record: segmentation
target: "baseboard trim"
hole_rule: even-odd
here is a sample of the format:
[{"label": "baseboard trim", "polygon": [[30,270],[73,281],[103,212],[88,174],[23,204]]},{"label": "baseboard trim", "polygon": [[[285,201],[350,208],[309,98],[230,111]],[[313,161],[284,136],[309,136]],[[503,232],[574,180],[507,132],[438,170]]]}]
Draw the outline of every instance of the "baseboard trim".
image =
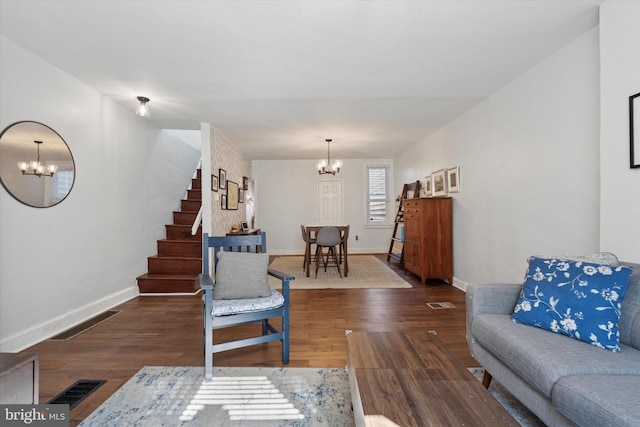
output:
[{"label": "baseboard trim", "polygon": [[61,315],[47,321],[35,325],[19,333],[9,337],[0,343],[0,352],[19,352],[40,342],[50,338],[76,325],[88,320],[100,313],[126,301],[138,296],[138,289],[136,285],[100,299],[77,309]]},{"label": "baseboard trim", "polygon": [[461,290],[466,293],[467,287],[468,287],[468,283],[465,282],[458,279],[459,278],[454,277],[453,280],[453,286]]}]

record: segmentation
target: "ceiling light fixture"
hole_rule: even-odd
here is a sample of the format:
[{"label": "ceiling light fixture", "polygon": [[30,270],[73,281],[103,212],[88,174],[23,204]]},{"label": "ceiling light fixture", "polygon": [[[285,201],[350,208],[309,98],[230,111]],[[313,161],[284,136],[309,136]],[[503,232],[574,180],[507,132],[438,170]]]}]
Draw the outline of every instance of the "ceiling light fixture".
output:
[{"label": "ceiling light fixture", "polygon": [[[50,164],[45,167],[44,165],[40,163],[40,146],[44,142],[35,140],[34,142],[37,146],[37,158],[35,161],[27,162],[19,162],[18,165],[23,175],[31,175],[39,177],[44,176],[52,177],[57,170],[57,166],[53,164]],[[26,172],[30,169],[30,172]]]},{"label": "ceiling light fixture", "polygon": [[343,163],[341,160],[335,160],[332,164],[330,156],[330,144],[332,141],[332,139],[326,139],[327,145],[327,159],[325,160],[322,159],[318,162],[317,167],[319,175],[330,174],[334,175],[340,172],[340,169]]},{"label": "ceiling light fixture", "polygon": [[147,104],[150,101],[148,97],[138,96],[137,99],[139,103],[136,109],[136,114],[139,116],[144,117],[148,117],[149,115],[149,108]]}]

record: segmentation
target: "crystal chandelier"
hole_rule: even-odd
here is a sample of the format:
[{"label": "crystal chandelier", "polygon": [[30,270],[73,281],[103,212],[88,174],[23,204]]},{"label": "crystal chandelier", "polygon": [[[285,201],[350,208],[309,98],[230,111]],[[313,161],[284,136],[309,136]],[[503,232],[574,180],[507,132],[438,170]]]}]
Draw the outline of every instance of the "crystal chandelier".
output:
[{"label": "crystal chandelier", "polygon": [[37,157],[35,161],[27,162],[19,162],[18,165],[23,175],[33,175],[38,177],[45,176],[52,177],[57,170],[57,166],[52,164],[45,166],[40,163],[40,146],[44,142],[35,140],[34,142],[37,146]]},{"label": "crystal chandelier", "polygon": [[332,162],[330,156],[330,144],[332,141],[332,139],[325,139],[328,145],[327,150],[327,160],[322,159],[318,162],[317,167],[319,175],[330,174],[334,175],[339,172],[343,162],[340,160],[336,160]]}]

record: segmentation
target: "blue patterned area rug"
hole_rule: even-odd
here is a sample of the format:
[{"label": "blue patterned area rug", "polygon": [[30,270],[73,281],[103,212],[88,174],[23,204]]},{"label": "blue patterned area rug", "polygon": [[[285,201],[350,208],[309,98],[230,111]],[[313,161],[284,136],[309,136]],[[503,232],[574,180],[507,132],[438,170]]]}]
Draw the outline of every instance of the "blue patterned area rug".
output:
[{"label": "blue patterned area rug", "polygon": [[[545,427],[545,424],[540,420],[521,403],[513,395],[494,379],[490,383],[489,391],[496,399],[510,414],[522,427]],[[483,368],[467,368],[479,381],[482,381],[484,370]]]},{"label": "blue patterned area rug", "polygon": [[[348,375],[345,368],[214,368],[214,383],[204,384],[204,367],[144,367],[86,419],[81,423],[81,427],[109,427],[208,426],[225,427],[229,426],[300,427],[351,427],[355,425],[351,404]],[[522,426],[533,427],[545,426],[494,379],[489,390],[494,396]],[[468,368],[480,381],[483,373],[482,368]]]},{"label": "blue patterned area rug", "polygon": [[214,368],[214,383],[204,384],[204,367],[144,367],[86,419],[79,425],[83,427],[96,426],[106,427],[117,426],[155,427],[162,426],[237,426],[350,427],[355,425],[351,404],[348,377],[345,369],[329,368]]}]

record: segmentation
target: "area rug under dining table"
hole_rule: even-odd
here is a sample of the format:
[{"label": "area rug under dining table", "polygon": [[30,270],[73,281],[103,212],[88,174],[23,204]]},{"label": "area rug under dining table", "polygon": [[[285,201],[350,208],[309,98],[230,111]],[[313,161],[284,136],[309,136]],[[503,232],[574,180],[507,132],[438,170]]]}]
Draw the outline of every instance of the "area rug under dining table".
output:
[{"label": "area rug under dining table", "polygon": [[[306,277],[303,267],[303,256],[279,256],[273,260],[269,267],[295,277],[295,280],[290,283],[290,289],[337,289],[360,288],[412,288],[410,284],[395,272],[383,261],[372,255],[353,255],[349,254],[349,275],[341,278],[335,266],[328,266],[326,273],[321,265],[316,279],[315,274],[315,264],[311,265],[310,277]],[[272,285],[277,288],[279,281],[272,278]]]}]

